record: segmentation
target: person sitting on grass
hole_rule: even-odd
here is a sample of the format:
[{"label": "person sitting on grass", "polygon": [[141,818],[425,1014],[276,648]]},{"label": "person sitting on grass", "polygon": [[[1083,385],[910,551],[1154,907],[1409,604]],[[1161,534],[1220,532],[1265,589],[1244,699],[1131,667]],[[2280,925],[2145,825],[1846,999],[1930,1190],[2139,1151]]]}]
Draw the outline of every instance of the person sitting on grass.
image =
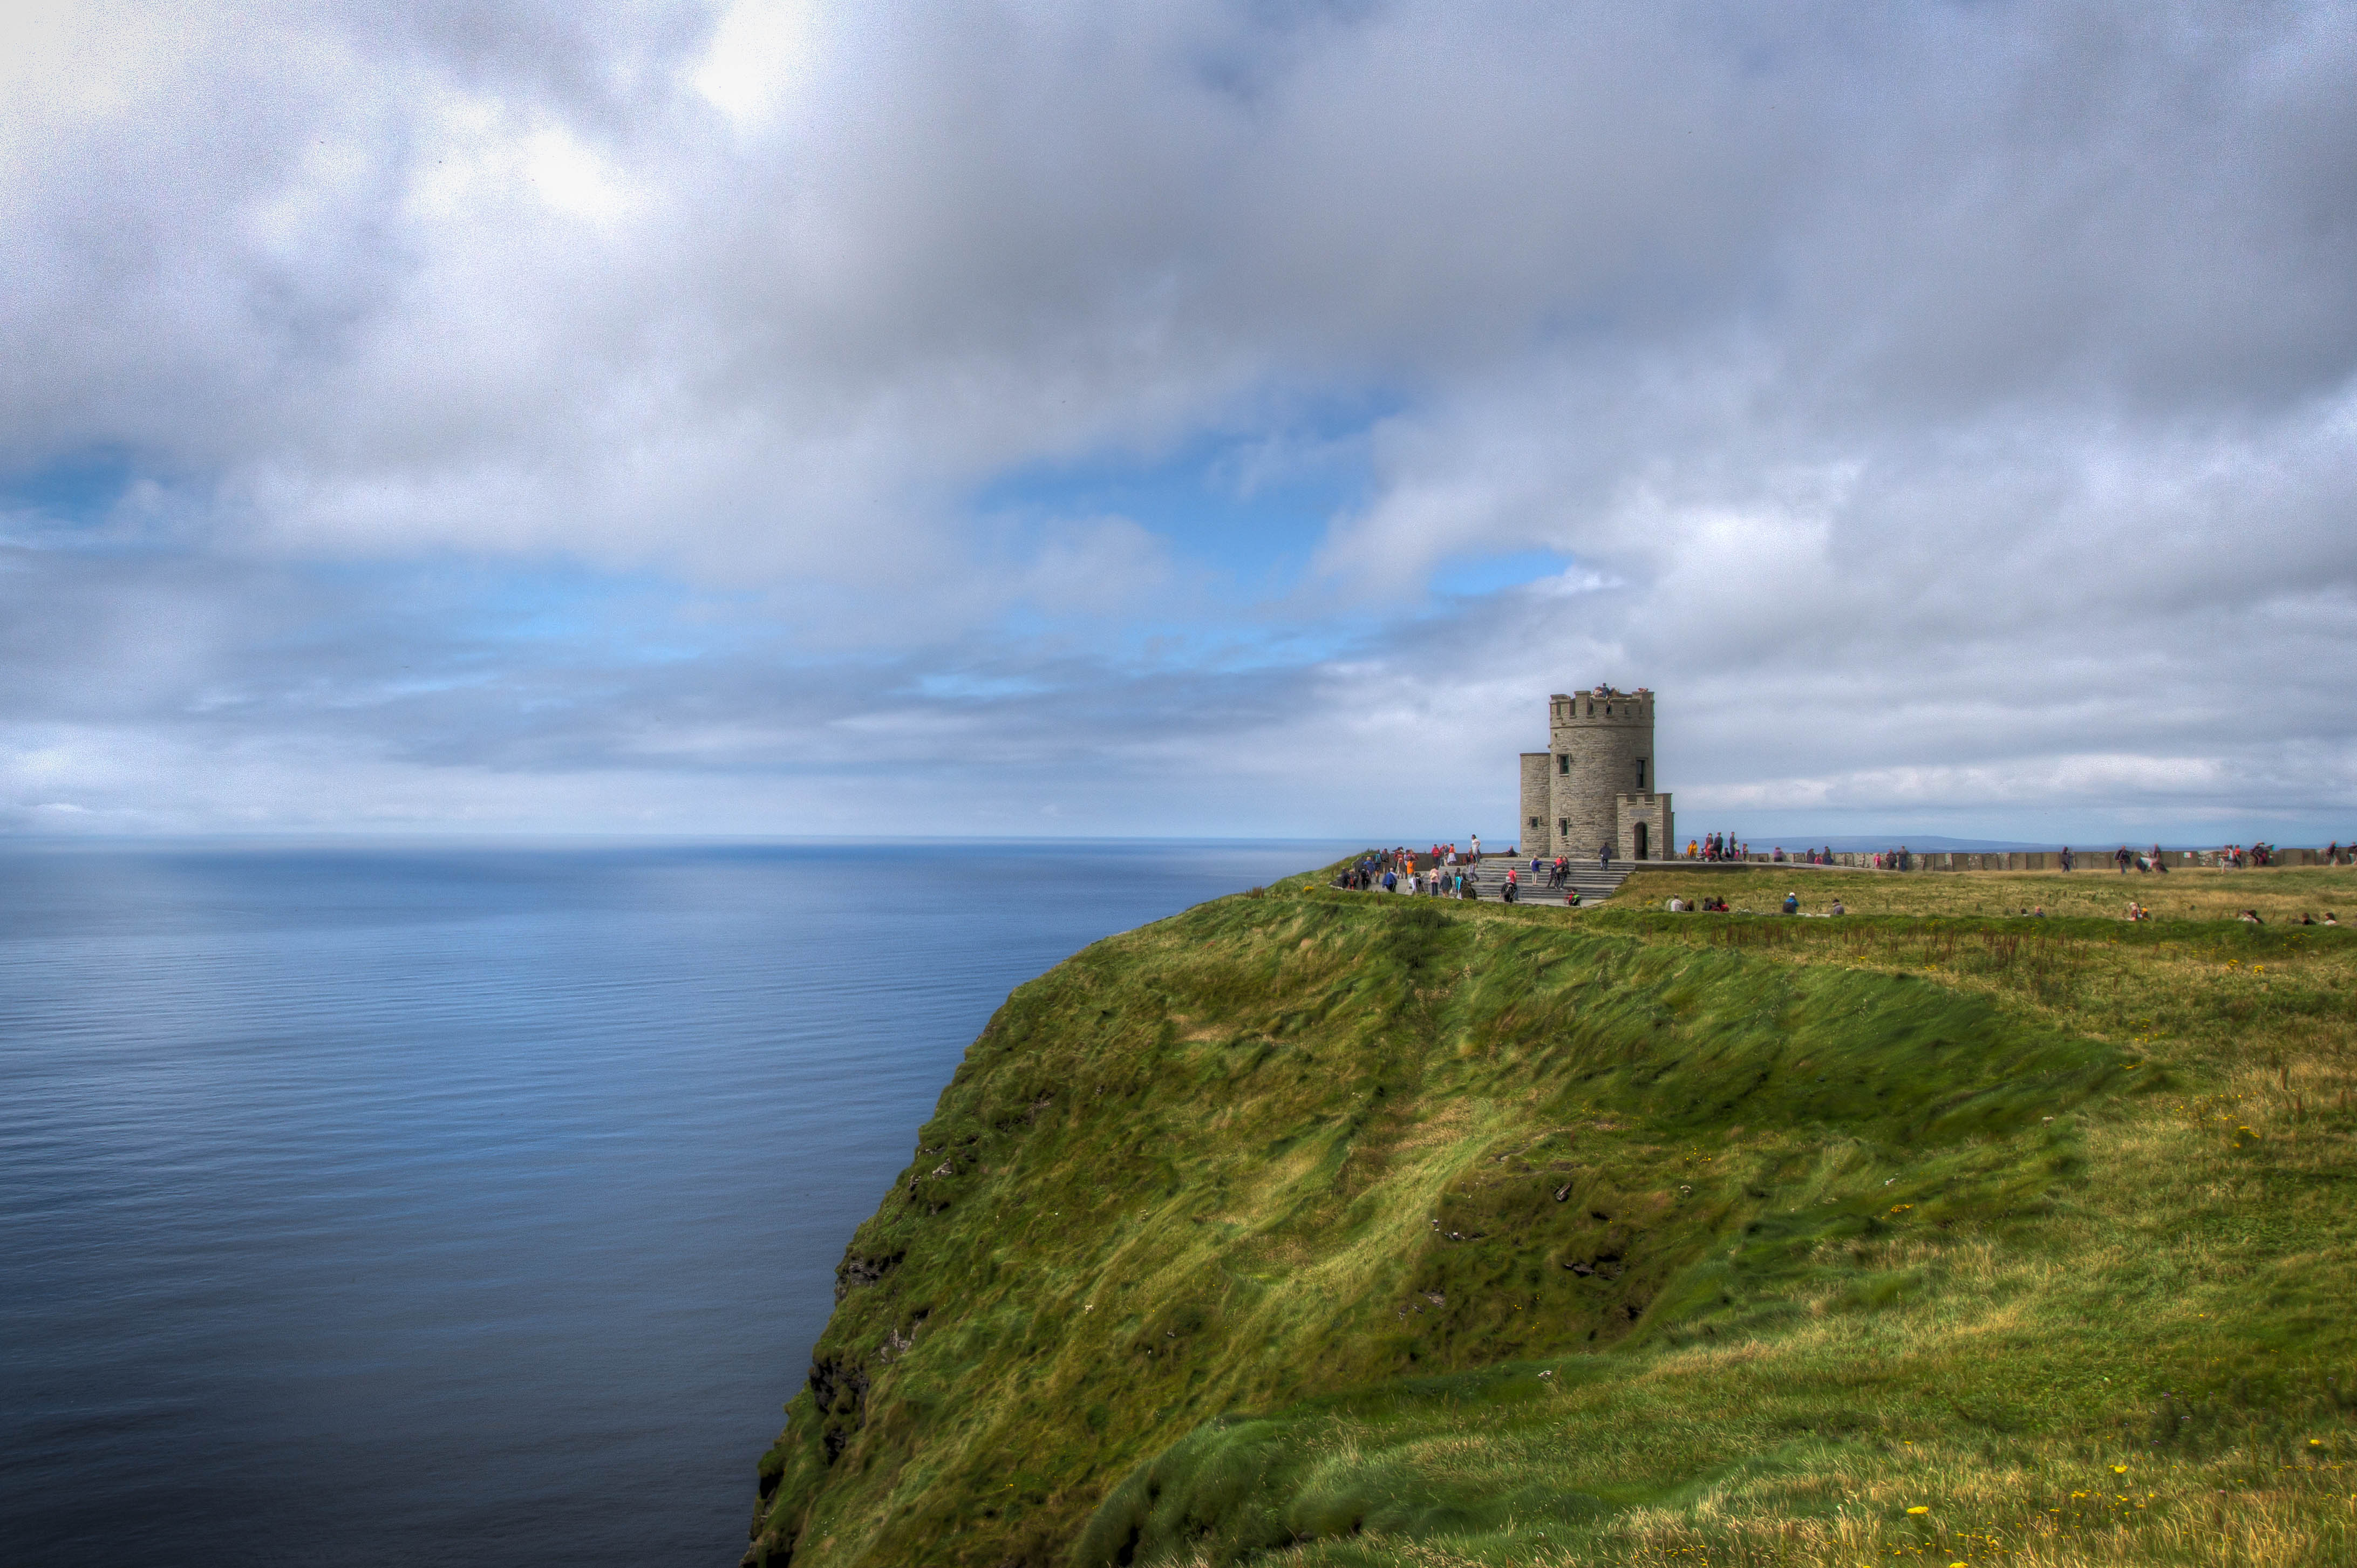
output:
[{"label": "person sitting on grass", "polygon": [[2237,918],[2245,922],[2255,925],[2264,925],[2264,921],[2255,909],[2247,908],[2241,912]]},{"label": "person sitting on grass", "polygon": [[1798,914],[1799,903],[1796,891],[1788,893],[1782,904],[1782,912],[1787,915]]},{"label": "person sitting on grass", "polygon": [[1828,913],[1833,916],[1841,916],[1846,914],[1846,908],[1842,900],[1837,897],[1833,901]]}]

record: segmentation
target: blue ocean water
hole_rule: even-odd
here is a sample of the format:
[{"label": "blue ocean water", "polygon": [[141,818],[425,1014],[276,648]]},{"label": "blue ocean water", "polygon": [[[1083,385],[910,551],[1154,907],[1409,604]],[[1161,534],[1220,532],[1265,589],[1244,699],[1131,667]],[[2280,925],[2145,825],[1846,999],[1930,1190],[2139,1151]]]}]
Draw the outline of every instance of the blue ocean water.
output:
[{"label": "blue ocean water", "polygon": [[1025,844],[587,849],[0,848],[0,1560],[14,1564],[733,1563],[746,1539],[756,1457],[774,1434],[831,1304],[834,1264],[899,1168],[957,1058],[1009,988],[1097,938],[1336,856],[1340,844]]}]

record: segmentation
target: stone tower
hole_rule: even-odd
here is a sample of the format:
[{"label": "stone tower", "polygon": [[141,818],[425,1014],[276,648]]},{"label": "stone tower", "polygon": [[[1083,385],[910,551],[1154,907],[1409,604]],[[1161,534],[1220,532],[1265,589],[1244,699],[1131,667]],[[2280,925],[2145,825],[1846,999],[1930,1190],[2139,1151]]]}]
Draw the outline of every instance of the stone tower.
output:
[{"label": "stone tower", "polygon": [[1627,693],[1602,684],[1588,692],[1550,697],[1550,749],[1521,756],[1520,849],[1523,854],[1592,858],[1608,843],[1618,860],[1665,859],[1675,854],[1671,796],[1657,791],[1653,765],[1654,697],[1646,688]]}]

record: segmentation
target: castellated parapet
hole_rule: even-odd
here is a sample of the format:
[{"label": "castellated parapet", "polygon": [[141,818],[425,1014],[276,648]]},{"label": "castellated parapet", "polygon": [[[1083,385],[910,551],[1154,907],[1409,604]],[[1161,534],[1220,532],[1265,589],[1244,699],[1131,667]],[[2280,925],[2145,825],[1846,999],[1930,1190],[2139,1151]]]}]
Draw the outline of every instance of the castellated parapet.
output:
[{"label": "castellated parapet", "polygon": [[1654,769],[1654,695],[1643,687],[1628,693],[1602,684],[1587,692],[1550,696],[1549,750],[1521,756],[1521,853],[1588,858],[1609,845],[1615,859],[1659,859],[1674,854],[1674,827],[1669,794],[1658,791]]}]

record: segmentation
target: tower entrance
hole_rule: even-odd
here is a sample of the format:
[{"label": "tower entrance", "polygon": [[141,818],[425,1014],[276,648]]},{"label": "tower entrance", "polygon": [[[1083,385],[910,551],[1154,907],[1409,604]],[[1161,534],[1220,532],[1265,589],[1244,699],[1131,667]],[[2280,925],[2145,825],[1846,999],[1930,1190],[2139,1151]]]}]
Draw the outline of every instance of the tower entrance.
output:
[{"label": "tower entrance", "polygon": [[1641,861],[1649,859],[1649,823],[1641,821],[1634,823],[1634,858]]}]

